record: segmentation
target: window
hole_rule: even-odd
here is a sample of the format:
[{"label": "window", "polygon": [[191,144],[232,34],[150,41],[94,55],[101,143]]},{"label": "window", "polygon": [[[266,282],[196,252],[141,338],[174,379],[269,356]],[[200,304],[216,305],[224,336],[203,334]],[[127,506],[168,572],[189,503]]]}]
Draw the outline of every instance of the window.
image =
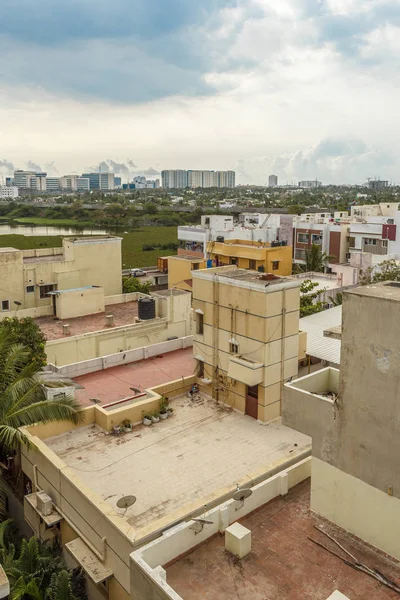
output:
[{"label": "window", "polygon": [[231,257],[230,258],[230,264],[233,265],[237,265],[237,258]]},{"label": "window", "polygon": [[49,292],[54,291],[55,289],[55,285],[53,284],[49,284],[47,285],[41,285],[40,288],[40,299],[44,299],[48,297]]},{"label": "window", "polygon": [[206,217],[205,220],[205,225],[210,225],[210,217]]},{"label": "window", "polygon": [[249,269],[255,270],[256,268],[256,260],[251,260],[250,258],[249,263]]},{"label": "window", "polygon": [[26,287],[26,293],[31,293],[35,292],[35,286],[33,285],[29,285],[27,286]]},{"label": "window", "polygon": [[364,240],[364,244],[369,245],[375,245],[377,244],[377,240],[374,238],[365,238]]},{"label": "window", "polygon": [[272,270],[278,270],[279,268],[279,261],[272,261]]},{"label": "window", "polygon": [[305,233],[298,233],[297,236],[297,242],[299,243],[303,243],[308,244],[309,240],[309,234]]},{"label": "window", "polygon": [[196,324],[196,333],[199,335],[203,335],[204,331],[204,315],[200,313],[197,313]]},{"label": "window", "polygon": [[9,311],[10,309],[10,301],[8,300],[3,300],[1,304],[1,310],[4,311]]},{"label": "window", "polygon": [[198,361],[198,377],[200,378],[204,378],[204,362],[202,361]]},{"label": "window", "polygon": [[199,265],[200,267],[199,263],[192,263],[192,270],[199,270]]},{"label": "window", "polygon": [[230,353],[233,354],[238,354],[239,350],[239,347],[237,342],[232,340],[229,343]]},{"label": "window", "polygon": [[312,234],[311,238],[312,244],[321,245],[322,243],[322,236],[319,234]]}]

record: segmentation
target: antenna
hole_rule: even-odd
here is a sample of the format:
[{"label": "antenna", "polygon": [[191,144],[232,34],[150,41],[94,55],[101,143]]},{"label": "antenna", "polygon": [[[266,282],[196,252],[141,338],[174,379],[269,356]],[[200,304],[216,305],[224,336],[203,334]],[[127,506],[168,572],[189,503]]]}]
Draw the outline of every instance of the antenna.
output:
[{"label": "antenna", "polygon": [[249,498],[253,493],[253,490],[249,488],[245,488],[241,489],[240,490],[239,485],[237,485],[237,490],[233,495],[233,500],[234,500],[241,503],[237,508],[236,506],[235,511],[239,510],[243,507],[245,499]]},{"label": "antenna", "polygon": [[118,508],[125,509],[123,516],[125,516],[127,509],[131,506],[136,502],[136,497],[132,495],[126,495],[128,496],[124,496],[117,501],[116,505]]}]

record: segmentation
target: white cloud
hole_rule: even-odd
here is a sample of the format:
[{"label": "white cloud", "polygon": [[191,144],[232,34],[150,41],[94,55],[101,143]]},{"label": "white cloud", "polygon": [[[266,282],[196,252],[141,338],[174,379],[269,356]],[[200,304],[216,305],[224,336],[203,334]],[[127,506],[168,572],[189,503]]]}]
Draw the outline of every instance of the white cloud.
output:
[{"label": "white cloud", "polygon": [[[0,59],[2,71],[7,74],[7,87],[3,82],[0,95],[0,139],[8,160],[19,166],[31,160],[39,164],[55,161],[59,172],[80,171],[109,157],[121,164],[131,155],[141,165],[155,165],[159,168],[233,168],[241,159],[239,180],[265,184],[271,165],[281,168],[281,177],[298,178],[318,177],[324,181],[364,181],[367,176],[381,175],[389,178],[397,175],[396,140],[400,134],[400,125],[397,118],[400,95],[398,62],[400,37],[396,22],[387,23],[381,2],[359,0],[316,2],[309,0],[286,0],[273,4],[268,0],[239,0],[206,16],[201,24],[186,26],[186,37],[189,41],[187,62],[173,62],[173,53],[182,48],[164,37],[165,55],[147,53],[147,42],[138,49],[130,37],[129,46],[106,39],[65,43],[53,50],[14,40]],[[316,156],[322,147],[320,140],[347,140],[341,151],[328,156]],[[40,65],[41,77],[33,84],[27,74],[31,64],[28,57]],[[113,99],[125,89],[129,92],[123,104]],[[48,86],[48,75],[57,76],[58,87]],[[82,96],[82,86],[91,86],[95,94]],[[79,72],[74,66],[84,52]],[[395,12],[398,2],[385,3]],[[365,148],[358,147],[354,140],[364,140]],[[102,64],[102,70],[94,69],[95,61]]]}]

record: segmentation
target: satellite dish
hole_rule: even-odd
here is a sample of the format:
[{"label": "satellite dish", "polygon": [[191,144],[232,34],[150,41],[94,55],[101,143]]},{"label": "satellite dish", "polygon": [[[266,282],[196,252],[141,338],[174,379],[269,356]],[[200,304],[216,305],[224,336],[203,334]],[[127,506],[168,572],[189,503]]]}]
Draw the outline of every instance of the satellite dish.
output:
[{"label": "satellite dish", "polygon": [[125,511],[124,516],[129,507],[133,505],[136,501],[136,497],[132,495],[128,495],[119,499],[116,504],[118,508],[125,509]]},{"label": "satellite dish", "polygon": [[233,500],[242,503],[234,510],[238,510],[242,508],[244,504],[245,499],[249,498],[253,493],[253,489],[247,488],[239,489],[239,487],[238,486],[237,491],[233,494]]},{"label": "satellite dish", "polygon": [[131,390],[136,393],[141,393],[141,390],[139,388],[131,387],[130,386],[130,390]]},{"label": "satellite dish", "polygon": [[195,535],[202,532],[204,528],[204,526],[209,524],[213,524],[213,521],[208,520],[204,518],[194,518],[192,519],[193,523],[189,528],[195,531]]},{"label": "satellite dish", "polygon": [[213,521],[208,520],[203,518],[193,518],[192,520],[195,522],[200,523],[204,525],[205,524],[213,524]]}]

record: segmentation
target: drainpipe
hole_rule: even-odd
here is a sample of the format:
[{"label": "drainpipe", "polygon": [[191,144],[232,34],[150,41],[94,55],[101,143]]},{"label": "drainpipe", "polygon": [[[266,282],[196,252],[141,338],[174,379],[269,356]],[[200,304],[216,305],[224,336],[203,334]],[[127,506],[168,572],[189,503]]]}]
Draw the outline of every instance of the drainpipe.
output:
[{"label": "drainpipe", "polygon": [[[53,501],[53,505],[55,509],[60,515],[89,548],[96,556],[101,562],[105,562],[106,558],[106,537],[102,537],[101,541],[103,545],[103,551],[101,552],[95,548],[85,535],[82,534],[72,522]],[[35,492],[44,491],[38,486],[37,479],[37,466],[35,463],[33,466],[33,483]]]},{"label": "drainpipe", "polygon": [[281,404],[283,398],[284,376],[285,352],[285,335],[286,329],[285,325],[286,307],[286,289],[282,289],[282,326],[281,337],[282,335],[281,342]]}]

